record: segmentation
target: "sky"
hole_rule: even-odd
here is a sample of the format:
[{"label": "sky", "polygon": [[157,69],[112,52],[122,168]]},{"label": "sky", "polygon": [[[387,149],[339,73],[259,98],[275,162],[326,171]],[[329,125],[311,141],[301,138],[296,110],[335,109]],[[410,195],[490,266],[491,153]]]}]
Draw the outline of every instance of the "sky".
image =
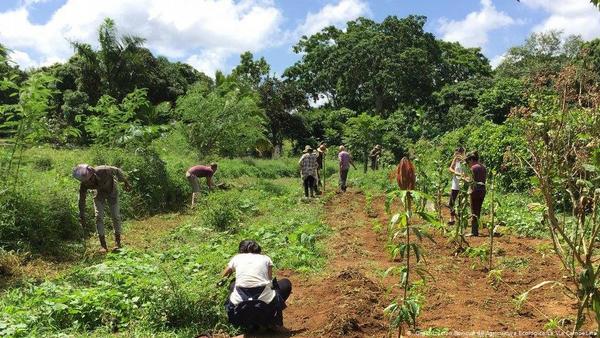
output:
[{"label": "sky", "polygon": [[426,29],[440,39],[459,42],[468,47],[480,47],[494,66],[500,63],[508,48],[523,43],[531,33],[552,30],[561,30],[568,35],[573,34],[580,35],[587,40],[600,37],[600,12],[587,0],[450,0],[178,0],[0,0],[0,43],[12,50],[10,56],[23,70],[65,61],[74,53],[70,41],[87,42],[97,47],[97,28],[106,16],[114,19],[120,33],[137,35],[146,39],[146,44],[155,54],[165,56],[171,60],[185,62],[210,76],[218,69],[228,72],[239,62],[239,54],[250,50],[256,57],[265,56],[275,74],[279,75],[300,57],[291,50],[302,35],[310,35],[329,25],[334,25],[343,29],[347,21],[363,16],[379,21],[390,15],[402,17],[412,14],[424,15],[428,18]]}]

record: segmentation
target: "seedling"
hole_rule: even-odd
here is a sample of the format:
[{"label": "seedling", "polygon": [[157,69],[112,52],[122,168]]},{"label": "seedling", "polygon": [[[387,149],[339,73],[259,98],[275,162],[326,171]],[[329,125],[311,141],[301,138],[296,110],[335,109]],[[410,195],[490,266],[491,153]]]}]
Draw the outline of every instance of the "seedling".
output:
[{"label": "seedling", "polygon": [[[389,268],[386,274],[397,272],[400,276],[400,281],[398,285],[402,291],[396,298],[383,312],[391,319],[391,328],[398,328],[398,337],[402,337],[405,326],[411,326],[415,330],[417,318],[420,313],[422,296],[415,292],[410,292],[416,284],[410,281],[411,273],[416,273],[424,282],[427,271],[418,265],[423,259],[423,251],[419,243],[424,237],[433,241],[432,237],[426,232],[425,225],[421,224],[412,224],[413,212],[420,216],[425,221],[431,223],[437,222],[434,214],[426,213],[426,195],[420,192],[414,191],[415,183],[414,167],[408,159],[403,158],[398,167],[397,174],[398,184],[401,190],[392,191],[386,200],[386,208],[388,212],[395,199],[401,200],[402,209],[392,216],[389,229],[388,248],[391,252],[393,259],[399,257],[404,264]],[[412,256],[415,260],[414,264],[411,260]],[[417,239],[412,238],[413,234]]]}]

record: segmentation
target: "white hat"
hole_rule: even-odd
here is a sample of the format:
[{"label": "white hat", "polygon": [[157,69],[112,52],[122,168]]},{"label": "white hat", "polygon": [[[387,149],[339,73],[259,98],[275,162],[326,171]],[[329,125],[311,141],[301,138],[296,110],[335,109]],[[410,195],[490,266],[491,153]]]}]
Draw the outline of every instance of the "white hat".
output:
[{"label": "white hat", "polygon": [[72,174],[74,178],[80,181],[86,181],[92,176],[93,172],[92,168],[87,164],[78,164],[73,170]]}]

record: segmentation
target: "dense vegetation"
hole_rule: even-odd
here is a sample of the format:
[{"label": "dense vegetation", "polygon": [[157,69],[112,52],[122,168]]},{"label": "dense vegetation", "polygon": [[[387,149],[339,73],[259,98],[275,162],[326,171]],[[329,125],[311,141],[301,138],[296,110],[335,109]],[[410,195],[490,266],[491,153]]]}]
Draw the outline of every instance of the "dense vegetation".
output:
[{"label": "dense vegetation", "polygon": [[[213,289],[219,268],[241,238],[258,237],[281,267],[302,270],[319,269],[323,252],[314,240],[328,231],[320,221],[320,207],[299,203],[292,178],[297,176],[296,154],[306,144],[347,145],[356,160],[366,162],[370,148],[377,143],[384,146],[383,164],[395,164],[403,155],[413,158],[418,172],[416,188],[432,197],[438,210],[448,182],[447,168],[454,148],[461,145],[480,154],[497,183],[501,201],[495,212],[512,233],[553,239],[554,248],[574,284],[580,312],[588,308],[600,314],[599,270],[593,255],[598,239],[597,202],[600,197],[600,124],[600,39],[589,41],[555,32],[534,33],[522,45],[511,48],[502,63],[494,70],[480,49],[442,41],[424,30],[426,17],[410,16],[405,18],[389,17],[380,22],[362,18],[347,23],[346,29],[328,27],[313,35],[302,37],[293,50],[302,57],[279,77],[272,75],[267,61],[246,51],[230,74],[202,74],[190,66],[151,54],[141,37],[120,35],[114,22],[107,18],[98,30],[99,49],[74,41],[74,55],[65,63],[24,71],[9,61],[7,48],[0,45],[0,255],[28,252],[59,257],[78,255],[94,228],[80,228],[76,215],[76,181],[69,176],[75,163],[110,164],[124,168],[133,182],[133,192],[121,195],[124,218],[131,219],[182,209],[191,191],[184,177],[185,169],[199,161],[220,161],[217,181],[227,180],[233,189],[208,195],[204,208],[193,212],[192,221],[173,232],[171,240],[181,243],[175,250],[146,253],[128,249],[99,263],[78,267],[56,280],[32,283],[8,290],[1,300],[0,336],[92,331],[99,335],[124,329],[143,335],[153,331],[195,333],[201,328],[232,330],[223,324],[222,291]],[[384,173],[361,175],[353,183],[369,192],[391,190]],[[331,167],[325,177],[335,174]]]}]

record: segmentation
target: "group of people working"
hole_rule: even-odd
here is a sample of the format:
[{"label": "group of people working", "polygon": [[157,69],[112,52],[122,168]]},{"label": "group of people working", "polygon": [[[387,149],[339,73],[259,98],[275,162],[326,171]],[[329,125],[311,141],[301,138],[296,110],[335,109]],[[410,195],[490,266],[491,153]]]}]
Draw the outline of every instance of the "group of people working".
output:
[{"label": "group of people working", "polygon": [[[230,323],[246,327],[262,327],[281,328],[283,324],[282,310],[286,307],[285,302],[291,293],[292,285],[288,279],[273,279],[273,261],[267,256],[262,254],[262,250],[259,244],[252,240],[244,240],[239,244],[238,253],[229,262],[223,272],[223,281],[235,273],[235,281],[230,284],[230,293],[225,305]],[[123,182],[126,191],[131,190],[131,185],[125,174],[120,168],[104,165],[93,167],[86,164],[80,164],[73,169],[73,177],[80,181],[79,198],[79,216],[83,227],[85,220],[85,211],[87,190],[95,190],[94,202],[96,225],[102,252],[108,252],[103,221],[104,217],[104,206],[108,204],[115,234],[115,251],[121,247],[121,224],[119,209],[117,182]],[[465,155],[464,148],[458,147],[448,170],[453,174],[449,205],[451,212],[449,224],[456,222],[456,201],[461,189],[461,182],[470,182],[469,192],[471,209],[471,236],[478,236],[481,207],[485,197],[486,167],[479,162],[479,157],[476,151]],[[310,146],[306,146],[298,163],[303,183],[305,197],[314,197],[323,185],[323,175],[324,161],[327,148],[326,143],[321,143],[315,152]],[[195,205],[200,188],[199,179],[204,177],[210,191],[215,187],[212,178],[218,168],[217,163],[212,163],[208,166],[199,165],[189,168],[185,175],[192,189],[192,206]],[[339,188],[342,192],[346,191],[346,183],[350,166],[356,169],[351,156],[344,146],[340,146],[338,153],[339,179]],[[372,170],[377,170],[382,147],[377,144],[369,154]],[[473,175],[466,175],[465,164]]]},{"label": "group of people working", "polygon": [[[321,142],[315,153],[313,148],[309,145],[304,146],[303,154],[298,163],[303,184],[305,197],[312,198],[316,195],[320,195],[324,182],[324,161],[327,149],[326,144]],[[347,188],[347,182],[348,172],[351,166],[356,169],[350,154],[343,145],[339,147],[338,157],[339,165],[339,187],[340,191],[345,192]]]}]

